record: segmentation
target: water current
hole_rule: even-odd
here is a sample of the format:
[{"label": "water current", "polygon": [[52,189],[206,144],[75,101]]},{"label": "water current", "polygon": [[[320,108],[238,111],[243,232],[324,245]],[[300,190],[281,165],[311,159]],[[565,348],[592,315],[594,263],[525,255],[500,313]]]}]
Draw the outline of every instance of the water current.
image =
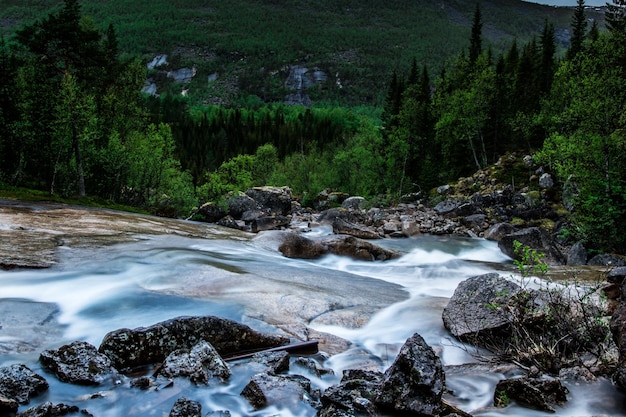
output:
[{"label": "water current", "polygon": [[[319,378],[309,375],[314,386],[322,390],[340,380],[342,370],[366,363],[379,365],[381,371],[391,364],[399,348],[416,331],[434,348],[450,371],[447,375],[448,399],[460,408],[477,416],[543,416],[547,414],[513,405],[503,409],[492,408],[494,386],[504,375],[485,371],[485,367],[463,367],[462,373],[454,366],[476,362],[472,350],[455,342],[443,327],[441,313],[457,285],[468,277],[497,270],[504,274],[511,273],[511,260],[502,254],[495,243],[483,240],[427,236],[377,242],[402,253],[400,259],[384,262],[361,262],[331,255],[315,261],[284,258],[277,250],[275,235],[268,233],[260,236],[198,239],[169,236],[153,236],[97,249],[61,247],[60,262],[49,269],[0,271],[0,298],[54,303],[59,307],[62,331],[47,338],[37,350],[0,355],[0,367],[20,362],[46,377],[51,386],[48,392],[33,399],[19,410],[47,401],[75,404],[97,416],[166,415],[177,398],[184,396],[200,401],[204,411],[229,410],[232,416],[315,416],[313,408],[270,407],[255,412],[239,394],[251,375],[248,367],[232,363],[233,376],[227,384],[211,384],[207,387],[194,387],[184,381],[177,381],[172,388],[144,393],[116,386],[82,387],[62,383],[42,369],[37,360],[39,352],[45,348],[55,348],[74,340],[83,340],[98,346],[106,333],[115,329],[146,326],[178,316],[215,315],[243,322],[262,331],[271,330],[272,314],[276,313],[275,321],[301,321],[317,331],[330,333],[351,341],[353,347],[342,353],[316,356],[321,365],[334,370],[334,374]],[[589,384],[570,384],[569,402],[557,410],[558,416],[624,415],[624,397],[607,381],[602,380]],[[340,310],[359,305],[367,320],[361,323]],[[340,306],[331,314],[319,314],[326,304]],[[322,227],[311,232],[314,236],[331,232]],[[0,338],[19,337],[4,333]]]}]

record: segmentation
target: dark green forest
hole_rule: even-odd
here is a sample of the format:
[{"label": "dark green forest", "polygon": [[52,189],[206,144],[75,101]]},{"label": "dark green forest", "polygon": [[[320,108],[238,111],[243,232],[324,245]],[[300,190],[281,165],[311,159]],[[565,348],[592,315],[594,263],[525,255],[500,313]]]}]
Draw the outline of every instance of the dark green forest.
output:
[{"label": "dark green forest", "polygon": [[[528,153],[555,173],[560,184],[575,190],[576,208],[572,213],[572,234],[593,249],[626,252],[626,149],[626,0],[607,5],[601,24],[590,18],[582,0],[567,18],[571,36],[566,47],[557,40],[555,21],[545,18],[532,36],[503,38],[494,43],[487,34],[494,11],[476,2],[469,21],[462,45],[443,62],[430,60],[428,51],[405,50],[405,66],[382,55],[375,65],[385,66],[386,75],[379,93],[373,84],[357,85],[343,102],[338,86],[316,93],[328,98],[311,107],[282,105],[283,90],[263,77],[246,75],[251,68],[258,70],[259,60],[239,73],[241,91],[266,91],[253,96],[247,94],[227,105],[210,105],[191,97],[171,93],[155,96],[139,93],[148,75],[142,54],[130,54],[128,35],[120,36],[115,26],[90,6],[88,15],[77,0],[66,0],[61,7],[26,20],[1,38],[0,50],[0,180],[3,187],[26,187],[61,196],[89,195],[150,210],[156,214],[183,217],[205,201],[219,201],[226,193],[260,185],[289,185],[305,202],[325,188],[392,202],[408,193],[423,192],[486,167],[508,152]],[[296,51],[294,59],[310,47],[304,44],[295,49],[271,44],[279,40],[250,28],[258,45],[237,45],[238,50],[265,48],[266,66],[284,65],[288,51]],[[194,42],[182,27],[171,35],[178,42]],[[224,51],[238,41],[224,36]],[[204,18],[194,13],[194,19],[216,19],[211,9]],[[133,45],[152,53],[154,45]],[[367,67],[353,65],[354,72]]]}]

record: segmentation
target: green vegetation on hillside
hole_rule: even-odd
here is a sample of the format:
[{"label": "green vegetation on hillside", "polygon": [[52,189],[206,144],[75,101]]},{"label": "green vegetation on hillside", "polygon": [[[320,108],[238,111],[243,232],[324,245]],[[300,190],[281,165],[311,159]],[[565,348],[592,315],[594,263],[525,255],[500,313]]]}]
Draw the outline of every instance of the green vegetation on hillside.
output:
[{"label": "green vegetation on hillside", "polygon": [[[413,57],[437,74],[445,62],[467,46],[475,3],[457,0],[427,1],[390,0],[383,2],[375,0],[338,2],[329,0],[269,1],[234,0],[227,2],[212,0],[117,0],[102,2],[81,1],[83,11],[102,32],[111,24],[116,28],[121,56],[140,56],[145,63],[157,54],[168,54],[172,68],[197,66],[197,75],[189,86],[189,97],[198,104],[220,95],[231,103],[244,101],[250,95],[259,97],[267,103],[281,101],[286,93],[284,85],[289,65],[302,64],[323,70],[329,77],[319,91],[310,91],[313,101],[347,105],[382,105],[387,79],[392,70],[406,71]],[[498,50],[504,48],[514,38],[525,41],[542,28],[544,19],[549,18],[561,33],[568,28],[571,9],[555,8],[512,0],[482,0],[481,5],[485,26],[483,32],[486,40]],[[0,10],[0,21],[9,23],[3,27],[7,36],[16,28],[61,9],[63,2],[58,0],[31,0],[27,2],[8,1],[6,8]],[[217,82],[207,83],[207,75],[219,73]]]},{"label": "green vegetation on hillside", "polygon": [[[191,59],[204,50],[210,58],[200,65],[225,65],[238,76],[248,105],[217,106],[179,95],[145,96],[139,93],[146,78],[146,65],[126,48],[152,38],[140,30],[133,39],[126,25],[123,38],[109,16],[97,18],[110,4],[85,16],[77,0],[66,0],[60,8],[22,26],[0,43],[0,181],[10,187],[30,187],[61,196],[91,195],[144,208],[161,215],[186,216],[194,206],[255,185],[288,185],[305,200],[327,188],[372,198],[398,199],[406,193],[423,192],[494,163],[500,155],[512,151],[529,152],[558,175],[559,184],[568,186],[572,217],[571,235],[595,249],[626,251],[626,231],[619,227],[626,219],[626,57],[625,4],[616,4],[607,15],[608,30],[586,26],[586,10],[582,1],[568,22],[581,39],[560,55],[554,23],[543,18],[533,37],[513,39],[497,48],[488,39],[495,3],[474,4],[467,17],[455,2],[443,2],[445,14],[460,21],[458,34],[465,36],[447,65],[405,43],[396,51],[382,36],[403,34],[407,42],[428,24],[405,27],[398,16],[412,14],[393,1],[375,13],[368,2],[327,6],[335,17],[321,15],[307,2],[255,3],[255,13],[268,12],[267,21],[243,17],[233,33],[216,26],[207,35],[213,42],[211,49],[198,38],[192,48],[183,30],[152,50],[186,46],[179,59]],[[348,103],[364,94],[359,106],[318,105],[312,108],[282,105],[281,87],[263,79],[262,64],[267,72],[311,54],[306,65],[323,61],[339,51],[347,52],[337,61],[361,76],[365,83],[323,92],[327,102]],[[170,12],[162,15],[161,3],[151,4],[157,12],[136,19],[135,25],[155,25],[180,18],[180,13],[189,12],[186,28],[204,24],[222,25],[235,8],[216,5],[199,14],[172,2]],[[280,31],[289,11],[326,25],[324,34],[335,33],[342,43],[322,42],[305,26],[291,25],[287,34]],[[354,29],[348,16],[369,27],[369,38]],[[445,37],[429,45],[441,50]],[[250,96],[265,88],[264,100]],[[128,2],[128,11],[143,2]],[[380,90],[373,83],[377,79],[386,87]],[[434,10],[423,6],[422,17]],[[293,36],[294,27],[299,29],[304,36]],[[259,84],[246,91],[245,82]],[[521,7],[511,0],[506,7]],[[397,28],[389,27],[397,16]],[[243,37],[239,31],[254,33]]]}]

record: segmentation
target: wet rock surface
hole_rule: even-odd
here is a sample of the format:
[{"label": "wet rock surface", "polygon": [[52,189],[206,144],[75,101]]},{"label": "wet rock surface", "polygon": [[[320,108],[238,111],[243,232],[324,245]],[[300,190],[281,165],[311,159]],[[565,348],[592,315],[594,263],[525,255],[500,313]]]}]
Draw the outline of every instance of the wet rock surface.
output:
[{"label": "wet rock surface", "polygon": [[77,341],[53,350],[46,350],[41,353],[39,359],[44,368],[48,370],[58,377],[61,381],[71,383],[86,385],[98,385],[102,383],[109,377],[114,376],[117,372],[111,365],[110,359],[97,351],[96,347],[86,342]]},{"label": "wet rock surface", "polygon": [[168,355],[163,364],[157,371],[158,375],[170,378],[181,377],[188,377],[194,383],[198,385],[203,384],[208,384],[211,378],[217,377],[223,381],[227,380],[231,374],[229,367],[224,361],[214,347],[205,341],[201,341],[189,351],[182,349],[173,351]]},{"label": "wet rock surface", "polygon": [[562,406],[567,400],[567,394],[570,392],[561,383],[558,379],[551,379],[547,380],[534,378],[523,377],[502,380],[496,385],[494,399],[494,405],[497,407],[505,407],[509,405],[512,400],[527,408],[554,413],[556,410],[553,406]]},{"label": "wet rock surface", "polygon": [[0,367],[0,397],[4,397],[3,403],[7,404],[8,408],[13,408],[11,401],[21,404],[28,404],[31,398],[47,390],[49,386],[44,377],[31,371],[26,365],[20,364],[14,364],[6,367]]},{"label": "wet rock surface", "polygon": [[442,410],[442,396],[445,389],[445,376],[440,359],[419,334],[414,334],[404,344],[390,368],[385,372],[376,393],[374,400],[381,408],[393,410],[395,412],[429,416],[439,415]]},{"label": "wet rock surface", "polygon": [[501,277],[496,273],[483,275],[469,278],[459,284],[448,304],[444,309],[442,317],[445,327],[456,337],[462,340],[466,340],[484,346],[482,341],[506,337],[506,332],[510,322],[510,318],[503,309],[497,308],[498,304],[504,302],[507,298],[515,296],[521,289],[518,285]]},{"label": "wet rock surface", "polygon": [[28,300],[12,299],[0,299],[0,354],[22,353],[34,351],[50,340],[57,338],[63,333],[64,327],[57,321],[61,311],[56,304],[36,302]]},{"label": "wet rock surface", "polygon": [[302,408],[303,404],[307,403],[311,404],[314,402],[310,397],[311,387],[310,380],[304,377],[296,375],[273,375],[262,373],[253,376],[250,381],[244,388],[241,395],[248,400],[252,407],[257,410],[261,409],[270,404],[288,408],[294,411]]},{"label": "wet rock surface", "polygon": [[288,344],[290,339],[280,336],[263,334],[254,330],[248,326],[226,319],[210,316],[202,317],[181,317],[162,322],[146,328],[128,329],[120,329],[107,334],[100,345],[99,351],[110,358],[113,365],[120,370],[163,362],[169,354],[180,349],[191,349],[202,340],[209,343],[222,355],[253,349],[274,347]]}]

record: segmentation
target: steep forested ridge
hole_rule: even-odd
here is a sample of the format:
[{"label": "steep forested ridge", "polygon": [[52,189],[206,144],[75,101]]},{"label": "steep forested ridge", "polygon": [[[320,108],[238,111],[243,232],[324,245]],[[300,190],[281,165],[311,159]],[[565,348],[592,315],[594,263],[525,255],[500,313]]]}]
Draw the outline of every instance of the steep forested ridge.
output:
[{"label": "steep forested ridge", "polygon": [[[543,13],[540,19],[509,21],[509,27],[524,25],[519,32],[500,25],[499,10],[508,13],[523,7],[513,0],[473,3],[470,10],[451,0],[416,7],[417,2],[386,1],[384,9],[376,1],[328,5],[325,14],[307,2],[267,2],[249,5],[258,18],[239,14],[239,25],[226,32],[223,27],[237,8],[188,2],[153,3],[129,2],[125,12],[137,7],[146,14],[131,24],[112,25],[111,5],[65,0],[61,7],[15,25],[0,46],[0,180],[5,187],[25,186],[63,195],[96,195],[110,200],[145,207],[164,215],[187,215],[191,207],[255,185],[288,185],[305,200],[326,188],[392,201],[407,193],[421,192],[425,199],[431,188],[488,166],[506,152],[528,152],[558,175],[558,180],[571,191],[573,236],[603,250],[625,250],[626,233],[615,226],[625,220],[626,200],[624,151],[626,116],[626,38],[623,0],[607,8],[607,28],[591,20],[583,1],[566,15],[572,43],[564,46],[561,10],[532,5],[529,9]],[[231,87],[193,80],[186,98],[175,84],[162,88],[160,97],[139,94],[147,76],[146,58],[163,51],[172,53],[178,64],[197,64],[200,72],[220,71]],[[342,82],[308,91],[316,106],[284,106],[284,66],[292,63],[323,66],[331,74],[340,73]],[[306,23],[284,32],[287,11],[324,27],[322,37]],[[450,30],[431,39],[437,28],[428,26],[443,14]],[[223,94],[230,105],[209,105],[198,98]],[[197,27],[212,27],[206,38],[197,36]],[[356,20],[366,31],[357,31],[350,22]],[[514,33],[527,33],[531,25],[533,35],[514,37]]]}]

